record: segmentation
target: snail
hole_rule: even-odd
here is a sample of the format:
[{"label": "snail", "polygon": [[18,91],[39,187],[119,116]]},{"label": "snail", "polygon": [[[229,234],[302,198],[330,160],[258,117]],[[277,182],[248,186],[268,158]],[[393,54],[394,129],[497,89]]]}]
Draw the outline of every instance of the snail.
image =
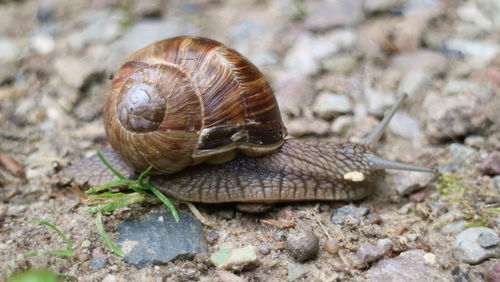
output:
[{"label": "snail", "polygon": [[[285,137],[287,133],[272,88],[262,73],[247,59],[236,51],[216,41],[202,37],[183,36],[156,42],[132,54],[127,61],[116,73],[109,89],[103,113],[107,137],[112,148],[104,151],[103,155],[118,171],[131,176],[153,165],[150,182],[164,193],[179,200],[210,203],[231,202],[268,202],[322,200],[356,200],[368,196],[376,186],[385,169],[405,170],[436,173],[436,169],[390,161],[377,156],[373,147],[405,97],[403,94],[373,132],[359,143],[335,143],[323,141],[307,141]],[[76,182],[98,185],[112,180],[113,176],[95,155],[65,169],[65,174]]]}]

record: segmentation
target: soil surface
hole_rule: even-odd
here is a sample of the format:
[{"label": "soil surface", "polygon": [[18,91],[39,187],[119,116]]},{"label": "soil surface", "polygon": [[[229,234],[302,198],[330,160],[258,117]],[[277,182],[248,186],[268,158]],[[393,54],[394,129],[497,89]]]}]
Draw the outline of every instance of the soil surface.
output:
[{"label": "soil surface", "polygon": [[[500,150],[500,6],[497,0],[452,1],[448,0],[349,0],[327,1],[275,0],[228,1],[206,0],[183,1],[75,0],[6,1],[0,1],[0,281],[13,273],[40,267],[77,277],[81,281],[379,281],[397,277],[388,264],[396,259],[407,259],[396,272],[413,281],[420,279],[417,272],[428,274],[435,281],[484,281],[498,274],[498,254],[470,263],[454,254],[454,243],[458,234],[468,227],[481,226],[499,232]],[[240,211],[232,204],[195,204],[209,225],[204,226],[209,248],[207,253],[139,269],[129,264],[106,248],[95,227],[95,214],[81,212],[88,205],[80,187],[60,182],[59,172],[66,167],[109,146],[102,123],[102,108],[111,76],[133,51],[157,40],[185,34],[209,37],[229,45],[249,58],[268,78],[275,91],[289,134],[294,137],[339,142],[364,136],[371,131],[403,91],[410,96],[391,123],[377,150],[384,158],[440,169],[444,176],[393,171],[387,171],[386,183],[366,199],[352,203],[337,202],[276,203],[270,210],[255,214]],[[242,269],[225,271],[216,268],[208,257],[222,248],[239,248],[254,245],[258,251],[258,262]],[[103,218],[106,231],[116,240],[116,227],[121,221],[141,218],[150,213],[168,211],[159,201],[146,201],[108,214]],[[28,251],[66,248],[62,239],[45,226],[29,223],[32,219],[45,220],[59,227],[73,243],[75,256],[66,258],[45,254],[22,256]],[[294,255],[309,247],[294,239],[302,232],[319,239],[319,253],[302,261]],[[392,243],[380,253],[369,251],[387,239]],[[349,204],[344,220],[336,220],[340,208]],[[90,263],[104,257],[107,262],[98,269]],[[191,212],[184,204],[176,203],[180,210]]]}]

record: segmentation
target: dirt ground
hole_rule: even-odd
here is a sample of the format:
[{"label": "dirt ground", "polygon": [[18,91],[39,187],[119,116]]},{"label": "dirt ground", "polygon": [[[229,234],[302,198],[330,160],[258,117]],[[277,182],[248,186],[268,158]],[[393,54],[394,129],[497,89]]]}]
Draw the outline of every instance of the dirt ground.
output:
[{"label": "dirt ground", "polygon": [[[435,262],[430,266],[440,281],[485,281],[498,257],[476,264],[464,263],[451,255],[455,238],[466,226],[485,226],[499,232],[500,150],[500,8],[496,0],[446,1],[363,0],[347,1],[255,0],[247,1],[198,0],[190,1],[73,0],[7,1],[0,2],[0,281],[15,272],[42,267],[77,277],[79,281],[231,281],[203,256],[137,269],[106,249],[95,228],[95,215],[81,212],[87,205],[81,194],[59,183],[57,173],[72,163],[108,146],[102,122],[102,107],[110,77],[132,51],[163,38],[185,34],[201,35],[226,43],[245,55],[263,71],[275,89],[289,134],[299,138],[318,139],[340,142],[368,134],[402,91],[411,95],[378,147],[378,152],[387,159],[440,168],[449,178],[423,176],[417,173],[387,172],[386,184],[366,199],[353,203],[324,202],[282,203],[261,214],[250,214],[236,210],[233,205],[195,205],[212,225],[205,227],[205,233],[218,234],[209,240],[209,254],[223,247],[256,246],[260,252],[258,267],[234,273],[246,281],[285,281],[295,260],[286,247],[286,237],[295,229],[311,227],[321,243],[317,257],[304,263],[308,272],[296,281],[353,281],[376,280],[368,272],[378,263],[415,248],[435,255]],[[140,203],[110,214],[104,218],[106,230],[115,238],[114,230],[120,221],[166,210],[160,203]],[[45,220],[59,227],[73,243],[75,254],[71,259],[49,255],[23,256],[26,251],[65,248],[61,238],[48,228],[27,222],[33,219]],[[380,239],[391,239],[393,248],[375,261],[360,264],[356,254],[363,243],[375,244]],[[370,208],[370,213],[361,220],[339,225],[331,222],[333,210],[347,204]],[[91,269],[90,262],[96,255],[104,255],[109,262],[99,270]],[[330,254],[323,248],[330,236],[339,243],[339,251]],[[285,228],[263,223],[263,219],[293,222],[295,227]],[[463,224],[457,230],[443,231],[443,227],[456,222]],[[183,204],[178,209],[190,212]]]}]

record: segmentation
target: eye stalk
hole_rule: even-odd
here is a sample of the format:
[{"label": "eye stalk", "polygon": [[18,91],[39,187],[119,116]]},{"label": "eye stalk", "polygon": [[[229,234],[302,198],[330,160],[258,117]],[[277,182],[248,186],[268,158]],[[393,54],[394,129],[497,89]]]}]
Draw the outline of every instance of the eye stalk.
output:
[{"label": "eye stalk", "polygon": [[[374,154],[366,153],[364,156],[370,165],[370,169],[374,171],[377,170],[383,170],[388,169],[413,171],[433,173],[437,174],[439,173],[438,169],[434,168],[430,168],[397,162],[384,159],[379,157]],[[406,93],[403,93],[382,120],[373,131],[373,132],[359,142],[359,144],[363,144],[367,146],[372,147],[378,142],[383,134],[389,123],[404,101],[408,96]]]}]

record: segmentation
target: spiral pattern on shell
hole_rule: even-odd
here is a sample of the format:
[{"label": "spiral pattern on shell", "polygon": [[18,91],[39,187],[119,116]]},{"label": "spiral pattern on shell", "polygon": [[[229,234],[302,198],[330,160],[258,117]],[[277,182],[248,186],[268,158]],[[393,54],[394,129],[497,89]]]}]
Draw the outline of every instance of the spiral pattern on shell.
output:
[{"label": "spiral pattern on shell", "polygon": [[139,171],[153,165],[155,173],[170,173],[178,171],[189,165],[194,165],[204,162],[224,162],[230,160],[238,150],[250,155],[260,155],[274,151],[282,145],[286,132],[273,91],[263,74],[248,60],[236,51],[216,41],[199,37],[183,36],[156,42],[132,54],[116,74],[109,91],[104,110],[104,119],[107,136],[112,147],[121,154],[130,165]]}]

